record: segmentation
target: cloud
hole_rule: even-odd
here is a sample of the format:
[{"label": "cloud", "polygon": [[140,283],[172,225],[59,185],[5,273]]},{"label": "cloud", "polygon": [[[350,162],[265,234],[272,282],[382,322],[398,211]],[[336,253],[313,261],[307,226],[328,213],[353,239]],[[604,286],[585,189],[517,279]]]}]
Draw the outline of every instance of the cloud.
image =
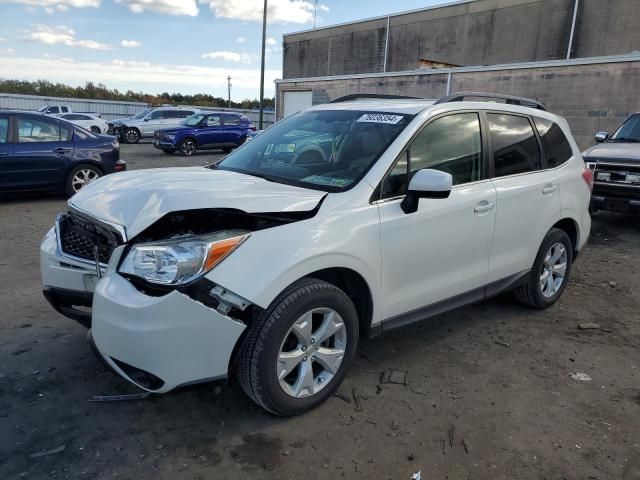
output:
[{"label": "cloud", "polygon": [[[297,23],[302,24],[311,22],[313,20],[314,8],[314,2],[306,0],[269,0],[268,5],[268,21],[280,23]],[[254,21],[262,21],[263,11],[263,0],[199,0],[200,3],[208,5],[215,15],[220,18],[227,18]],[[328,7],[319,4],[318,8],[324,11],[328,11]]]},{"label": "cloud", "polygon": [[122,40],[120,44],[122,47],[129,48],[135,48],[141,46],[141,43],[137,41],[133,40]]},{"label": "cloud", "polygon": [[145,11],[150,11],[158,13],[179,16],[197,16],[199,11],[196,0],[116,0],[117,3],[120,3],[128,7],[130,11],[137,14],[142,13]]},{"label": "cloud", "polygon": [[6,42],[6,38],[1,36],[0,37],[0,43]]},{"label": "cloud", "polygon": [[246,38],[241,36],[239,37],[237,37],[236,42],[240,44],[242,44],[246,42]]},{"label": "cloud", "polygon": [[[180,92],[184,94],[208,92],[226,97],[227,75],[233,77],[234,95],[253,97],[258,95],[260,72],[257,68],[206,67],[190,65],[160,64],[144,61],[134,61],[114,60],[110,62],[97,62],[75,61],[71,68],[60,68],[60,60],[53,58],[23,57],[25,56],[2,56],[2,70],[28,80],[35,80],[45,78],[53,82],[60,82],[75,86],[84,84],[89,79],[107,84],[110,88],[117,88],[123,91],[129,90],[159,93],[166,91]],[[265,76],[266,95],[273,95],[274,89],[273,81],[281,75],[281,71],[266,69]]]},{"label": "cloud", "polygon": [[55,9],[62,12],[67,10],[71,7],[76,8],[96,8],[100,6],[101,0],[0,0],[0,3],[15,3],[38,7],[48,7],[46,11],[49,12],[49,8],[53,14],[54,10]]},{"label": "cloud", "polygon": [[227,51],[212,51],[214,52],[209,52],[202,55],[202,59],[222,60],[232,62],[248,64],[252,62],[252,59],[250,55],[246,53],[242,53]]},{"label": "cloud", "polygon": [[0,54],[7,55],[11,55],[15,54],[15,50],[12,48],[0,48]]},{"label": "cloud", "polygon": [[277,45],[278,42],[272,37],[268,37],[266,41],[266,44],[272,46]]},{"label": "cloud", "polygon": [[24,32],[23,39],[29,41],[53,45],[61,45],[91,49],[96,50],[112,50],[112,46],[92,40],[77,40],[75,31],[65,26],[50,26],[42,24],[35,24],[32,30]]}]

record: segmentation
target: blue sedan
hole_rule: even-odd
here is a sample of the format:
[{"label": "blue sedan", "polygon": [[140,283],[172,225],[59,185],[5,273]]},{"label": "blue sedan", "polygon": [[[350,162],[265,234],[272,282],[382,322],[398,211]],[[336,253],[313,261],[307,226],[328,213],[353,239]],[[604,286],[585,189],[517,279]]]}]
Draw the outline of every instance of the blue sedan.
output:
[{"label": "blue sedan", "polygon": [[120,159],[119,144],[115,137],[94,134],[65,120],[33,112],[0,111],[0,193],[9,193],[21,191],[43,191],[65,193],[70,196],[74,194],[87,184],[104,175],[125,170],[126,162]]},{"label": "blue sedan", "polygon": [[228,152],[244,143],[249,132],[255,131],[255,127],[248,118],[241,114],[230,112],[197,113],[186,119],[180,127],[169,128],[155,131],[153,143],[154,147],[169,153],[179,152],[186,156],[192,156],[198,149],[215,148]]}]

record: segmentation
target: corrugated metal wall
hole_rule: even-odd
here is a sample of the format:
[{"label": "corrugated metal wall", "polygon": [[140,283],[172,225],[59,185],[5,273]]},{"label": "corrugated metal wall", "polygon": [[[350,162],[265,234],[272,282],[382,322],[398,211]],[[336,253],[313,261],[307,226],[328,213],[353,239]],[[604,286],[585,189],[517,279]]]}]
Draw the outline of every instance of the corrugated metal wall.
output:
[{"label": "corrugated metal wall", "polygon": [[[147,104],[140,102],[126,102],[88,99],[78,99],[58,97],[15,94],[0,93],[0,109],[5,109],[34,111],[48,104],[57,104],[68,105],[74,112],[88,112],[101,114],[105,120],[110,120],[132,116],[146,108]],[[259,110],[232,109],[203,107],[194,107],[209,111],[232,111],[244,114],[257,126],[259,118]],[[265,128],[273,124],[275,116],[274,111],[264,112],[264,122]]]}]

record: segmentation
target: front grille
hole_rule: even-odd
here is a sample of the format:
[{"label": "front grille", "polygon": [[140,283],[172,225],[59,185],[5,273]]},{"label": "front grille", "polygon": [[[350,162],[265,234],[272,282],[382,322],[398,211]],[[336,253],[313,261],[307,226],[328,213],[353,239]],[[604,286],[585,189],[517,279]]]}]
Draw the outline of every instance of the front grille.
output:
[{"label": "front grille", "polygon": [[157,140],[161,140],[163,135],[162,132],[158,131],[154,131],[153,138]]},{"label": "front grille", "polygon": [[640,188],[640,164],[630,164],[614,163],[598,162],[594,172],[594,179],[596,182],[624,184],[631,185],[638,185]]},{"label": "front grille", "polygon": [[119,243],[116,235],[105,228],[89,221],[80,218],[73,214],[70,214],[62,217],[59,221],[60,246],[63,252],[69,255],[91,261],[95,261],[95,248],[97,245],[98,256],[100,263],[107,264],[114,250]]}]

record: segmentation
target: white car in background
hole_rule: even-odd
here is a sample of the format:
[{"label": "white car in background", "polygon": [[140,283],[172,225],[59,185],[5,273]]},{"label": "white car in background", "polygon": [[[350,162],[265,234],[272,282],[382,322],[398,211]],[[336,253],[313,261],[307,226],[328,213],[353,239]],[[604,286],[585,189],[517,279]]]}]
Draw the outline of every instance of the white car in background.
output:
[{"label": "white car in background", "polygon": [[130,118],[117,120],[110,122],[110,131],[124,143],[128,143],[133,144],[138,143],[141,138],[148,138],[153,137],[154,131],[180,126],[185,119],[199,112],[199,109],[190,107],[159,107],[157,108],[147,109]]},{"label": "white car in background", "polygon": [[[565,121],[533,100],[468,92],[434,100],[408,99],[348,98],[317,106],[284,119],[214,165],[125,172],[98,179],[77,193],[41,243],[41,265],[45,296],[58,311],[91,327],[89,339],[98,356],[123,378],[145,390],[159,394],[192,383],[224,380],[234,371],[244,391],[263,408],[278,415],[296,415],[317,406],[337,390],[355,356],[359,340],[509,291],[524,305],[542,310],[556,303],[569,282],[572,263],[587,242],[591,221],[588,210],[593,180]],[[295,155],[313,137],[330,155]],[[512,104],[466,101],[467,97],[501,98]]]},{"label": "white car in background", "polygon": [[101,118],[98,114],[82,113],[67,113],[57,116],[60,118],[68,121],[85,129],[90,131],[95,134],[106,134],[108,129],[108,125],[106,121]]}]

